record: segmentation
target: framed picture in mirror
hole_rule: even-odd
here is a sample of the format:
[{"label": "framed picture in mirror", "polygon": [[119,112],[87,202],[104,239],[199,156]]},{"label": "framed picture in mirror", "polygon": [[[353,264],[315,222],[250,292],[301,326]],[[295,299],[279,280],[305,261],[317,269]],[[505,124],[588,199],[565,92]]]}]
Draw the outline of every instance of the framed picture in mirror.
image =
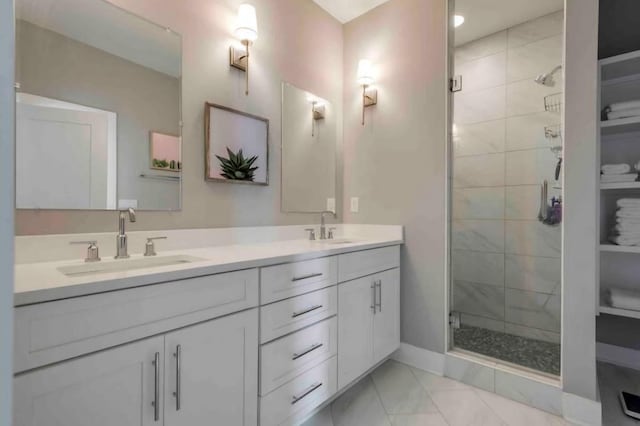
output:
[{"label": "framed picture in mirror", "polygon": [[159,170],[175,172],[179,172],[182,170],[181,149],[181,141],[179,136],[166,134],[158,132],[151,131],[149,136],[150,138],[150,168],[154,170]]},{"label": "framed picture in mirror", "polygon": [[205,180],[217,182],[250,184],[259,185],[268,185],[268,144],[269,120],[258,116],[211,103],[205,103]]}]

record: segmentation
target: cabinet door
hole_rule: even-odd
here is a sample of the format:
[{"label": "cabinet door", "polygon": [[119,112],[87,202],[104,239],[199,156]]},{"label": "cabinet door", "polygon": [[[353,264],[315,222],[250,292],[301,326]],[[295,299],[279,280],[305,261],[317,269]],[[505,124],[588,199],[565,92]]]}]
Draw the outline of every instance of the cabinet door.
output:
[{"label": "cabinet door", "polygon": [[14,380],[14,426],[149,426],[162,424],[162,396],[163,337],[156,337],[75,359],[18,376]]},{"label": "cabinet door", "polygon": [[165,336],[165,426],[207,425],[212,424],[230,426],[253,426],[257,424],[258,366],[258,310],[251,310],[203,323],[170,333]]},{"label": "cabinet door", "polygon": [[377,309],[373,319],[373,340],[374,364],[382,360],[396,350],[400,344],[400,273],[398,267],[391,270],[375,275],[375,279],[378,284],[376,297]]},{"label": "cabinet door", "polygon": [[338,290],[338,304],[339,308],[338,327],[338,388],[343,388],[369,369],[373,363],[372,323],[373,311],[373,277],[366,277],[340,284]]}]

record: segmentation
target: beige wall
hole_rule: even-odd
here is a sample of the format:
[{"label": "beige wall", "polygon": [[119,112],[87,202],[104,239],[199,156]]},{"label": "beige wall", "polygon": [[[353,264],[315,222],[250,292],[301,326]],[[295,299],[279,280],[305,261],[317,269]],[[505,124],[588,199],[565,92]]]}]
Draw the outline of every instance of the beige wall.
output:
[{"label": "beige wall", "polygon": [[[344,50],[344,197],[346,222],[358,223],[404,224],[406,245],[402,252],[402,342],[442,353],[445,349],[446,233],[446,117],[447,75],[446,24],[447,0],[392,0],[346,25],[344,32],[345,45]],[[377,69],[378,105],[367,109],[366,126],[361,125],[361,89],[356,82],[357,61],[361,58],[371,58]],[[349,197],[360,197],[359,213],[348,213]]]},{"label": "beige wall", "polygon": [[[187,0],[163,3],[161,8],[155,0],[112,0],[115,4],[181,33],[183,37],[183,146],[184,178],[183,207],[181,212],[140,212],[137,223],[130,225],[131,230],[295,224],[315,221],[317,217],[301,214],[285,214],[280,212],[280,173],[281,81],[286,81],[310,91],[338,106],[342,104],[342,58],[343,26],[310,0],[254,0],[258,15],[259,37],[252,50],[249,97],[244,95],[244,74],[228,66],[228,47],[233,41],[233,23],[240,0]],[[205,100],[270,118],[270,185],[265,187],[204,182],[204,135],[203,113]],[[16,218],[17,235],[109,231],[116,228],[115,212],[19,211]]]}]

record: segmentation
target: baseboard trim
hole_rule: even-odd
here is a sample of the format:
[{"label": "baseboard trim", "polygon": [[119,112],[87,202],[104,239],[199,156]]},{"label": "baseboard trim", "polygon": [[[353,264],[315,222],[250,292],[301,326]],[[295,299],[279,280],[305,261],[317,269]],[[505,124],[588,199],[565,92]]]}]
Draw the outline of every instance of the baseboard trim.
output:
[{"label": "baseboard trim", "polygon": [[602,408],[600,402],[569,393],[563,393],[562,399],[563,415],[566,420],[574,424],[584,426],[602,426]]},{"label": "baseboard trim", "polygon": [[596,346],[596,356],[598,361],[600,361],[632,369],[640,370],[640,351],[628,348],[598,342]]},{"label": "baseboard trim", "polygon": [[401,343],[400,348],[391,355],[391,359],[398,361],[416,368],[424,370],[440,376],[444,376],[445,356],[443,354],[414,346],[407,343]]}]

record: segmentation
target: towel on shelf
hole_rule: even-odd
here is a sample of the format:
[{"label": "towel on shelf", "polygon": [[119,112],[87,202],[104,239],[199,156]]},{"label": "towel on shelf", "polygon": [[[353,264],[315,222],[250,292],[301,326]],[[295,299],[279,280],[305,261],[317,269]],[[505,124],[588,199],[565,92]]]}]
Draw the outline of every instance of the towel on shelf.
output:
[{"label": "towel on shelf", "polygon": [[631,218],[617,217],[616,220],[616,224],[627,226],[636,225],[640,225],[640,218]]},{"label": "towel on shelf", "polygon": [[616,213],[617,218],[633,218],[640,219],[640,208],[634,208],[627,207],[619,209]]},{"label": "towel on shelf", "polygon": [[640,235],[640,223],[619,223],[614,226],[613,231],[618,235],[623,235],[627,236],[630,234],[636,234]]},{"label": "towel on shelf", "polygon": [[616,111],[612,111],[607,113],[607,119],[609,120],[613,120],[640,116],[640,108],[636,108],[632,109],[627,109]]},{"label": "towel on shelf", "polygon": [[621,235],[617,236],[613,235],[609,237],[609,241],[617,245],[622,246],[636,246],[640,245],[640,237],[629,237]]},{"label": "towel on shelf", "polygon": [[601,175],[601,183],[620,183],[635,182],[638,178],[638,173],[626,173],[628,174],[612,175]]},{"label": "towel on shelf", "polygon": [[633,100],[631,101],[630,101],[615,103],[610,104],[607,108],[607,111],[618,111],[630,109],[636,109],[640,108],[640,100]]},{"label": "towel on shelf", "polygon": [[606,164],[601,167],[602,174],[607,175],[621,175],[628,174],[631,170],[631,166],[628,164]]},{"label": "towel on shelf", "polygon": [[606,302],[611,306],[617,308],[631,310],[640,311],[640,292],[636,291],[618,288],[613,287],[606,290],[605,294]]},{"label": "towel on shelf", "polygon": [[623,198],[618,200],[617,201],[617,206],[620,208],[639,208],[640,210],[640,198]]}]

